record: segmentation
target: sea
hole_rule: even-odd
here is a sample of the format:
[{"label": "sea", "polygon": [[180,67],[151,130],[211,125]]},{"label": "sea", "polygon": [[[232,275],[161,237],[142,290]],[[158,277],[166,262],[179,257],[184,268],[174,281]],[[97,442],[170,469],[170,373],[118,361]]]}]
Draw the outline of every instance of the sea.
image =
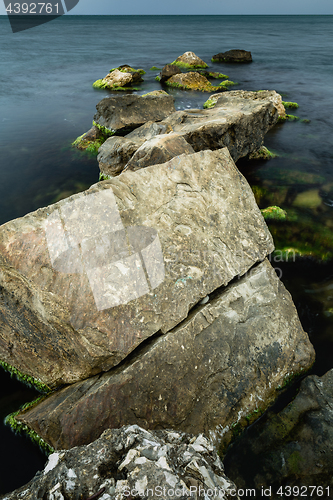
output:
[{"label": "sea", "polygon": [[[99,179],[99,171],[96,157],[76,150],[70,143],[90,128],[97,103],[113,92],[93,88],[92,83],[106,75],[110,69],[125,64],[145,69],[144,81],[136,92],[140,94],[162,88],[155,78],[159,72],[151,67],[161,68],[186,51],[192,51],[209,64],[211,70],[226,74],[236,84],[232,89],[257,90],[275,90],[283,95],[283,100],[299,103],[299,108],[287,112],[300,118],[276,125],[265,137],[265,146],[279,156],[268,161],[239,161],[238,166],[256,192],[260,209],[276,204],[286,211],[290,222],[268,224],[278,246],[292,250],[289,262],[271,259],[286,287],[291,293],[303,325],[316,349],[317,359],[311,373],[322,375],[333,366],[333,251],[333,16],[76,16],[66,15],[38,27],[13,34],[7,16],[0,16],[0,224],[86,189]],[[24,436],[16,436],[6,425],[0,425],[0,493],[6,493],[28,482],[38,470],[43,470],[47,457]],[[0,410],[1,424],[7,414],[17,410],[20,405],[35,398],[38,393],[13,379],[0,368]],[[210,95],[199,92],[168,89],[175,98],[176,109],[201,108]],[[250,50],[254,61],[250,64],[227,64],[210,62],[213,55],[232,49]],[[295,258],[295,247],[303,257]]]}]

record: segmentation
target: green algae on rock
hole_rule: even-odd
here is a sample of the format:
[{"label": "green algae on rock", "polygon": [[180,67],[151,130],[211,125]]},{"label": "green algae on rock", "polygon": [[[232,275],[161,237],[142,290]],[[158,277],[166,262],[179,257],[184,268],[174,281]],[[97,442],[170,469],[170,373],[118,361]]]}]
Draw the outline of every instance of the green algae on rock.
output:
[{"label": "green algae on rock", "polygon": [[284,115],[286,116],[280,116],[279,118],[279,122],[292,121],[297,121],[301,119],[297,116],[289,114]]},{"label": "green algae on rock", "polygon": [[289,108],[296,109],[299,107],[298,103],[294,102],[290,102],[282,101],[282,105],[283,104],[285,108]]},{"label": "green algae on rock", "polygon": [[150,71],[160,70],[162,69],[155,66],[152,66],[150,69]]},{"label": "green algae on rock", "polygon": [[189,69],[202,68],[207,68],[208,64],[206,63],[192,52],[189,51],[184,53],[184,54],[180,56],[174,61],[170,64],[176,65],[180,67]]},{"label": "green algae on rock", "polygon": [[227,87],[237,85],[237,82],[235,82],[228,80],[226,80],[222,82],[218,85],[220,86],[224,86]]},{"label": "green algae on rock", "polygon": [[32,376],[23,373],[13,366],[5,362],[0,361],[0,366],[6,371],[10,373],[11,377],[15,376],[14,377],[21,382],[29,387],[33,387],[39,392],[45,394],[49,393],[51,389],[48,386]]},{"label": "green algae on rock", "polygon": [[204,92],[218,92],[225,91],[227,87],[219,86],[212,86],[208,79],[196,72],[188,72],[174,75],[165,82],[167,86],[178,88],[182,90],[194,90]]},{"label": "green algae on rock", "polygon": [[265,220],[285,220],[287,217],[287,212],[279,207],[277,206],[271,206],[264,209],[261,209],[261,212]]},{"label": "green algae on rock", "polygon": [[100,147],[106,140],[108,138],[112,136],[115,132],[105,127],[100,125],[93,120],[93,125],[91,129],[86,133],[78,137],[72,144],[72,146],[78,149],[92,153],[97,154]]},{"label": "green algae on rock", "polygon": [[196,71],[207,78],[216,79],[227,79],[230,78],[226,75],[218,72],[214,72],[202,70],[200,70]]},{"label": "green algae on rock", "polygon": [[272,152],[267,148],[264,146],[263,146],[257,151],[253,152],[249,155],[249,159],[252,160],[269,160],[278,156],[278,155]]}]

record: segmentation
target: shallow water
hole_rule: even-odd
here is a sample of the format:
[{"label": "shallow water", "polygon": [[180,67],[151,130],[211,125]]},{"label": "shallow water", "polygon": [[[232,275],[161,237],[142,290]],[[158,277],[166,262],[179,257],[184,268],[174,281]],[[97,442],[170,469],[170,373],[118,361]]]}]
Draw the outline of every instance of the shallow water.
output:
[{"label": "shallow water", "polygon": [[[268,162],[239,162],[239,166],[250,182],[261,189],[261,208],[274,203],[285,209],[294,220],[292,224],[270,224],[276,242],[294,247],[304,235],[313,240],[307,247],[319,256],[332,250],[333,204],[333,97],[331,53],[333,49],[332,16],[104,16],[66,16],[28,31],[12,34],[6,17],[0,17],[0,224],[86,188],[98,180],[99,171],[95,157],[73,150],[70,145],[75,138],[90,128],[96,103],[111,92],[92,89],[91,83],[106,75],[109,69],[125,63],[147,71],[139,94],[161,87],[154,79],[158,71],[149,71],[152,66],[161,67],[187,50],[192,50],[208,63],[214,54],[233,48],[251,50],[254,62],[248,65],[209,64],[215,70],[228,75],[232,81],[240,82],[234,87],[249,90],[274,89],[283,94],[283,100],[297,102],[300,108],[289,112],[302,118],[311,119],[311,123],[289,122],[277,126],[267,134],[265,144],[280,156]],[[333,366],[329,355],[333,341],[332,300],[333,264],[317,264],[311,259],[304,263],[274,264],[281,269],[283,280],[293,296],[303,324],[316,348],[317,359],[314,371],[320,375]],[[43,464],[45,457],[35,448],[35,458],[31,450],[32,445],[22,438],[15,437],[8,428],[1,427],[1,445],[0,492],[6,492],[25,483]],[[17,409],[20,404],[34,398],[34,392],[28,391],[1,371],[1,416]],[[178,109],[201,107],[209,95],[198,92],[183,92],[172,89]]]}]

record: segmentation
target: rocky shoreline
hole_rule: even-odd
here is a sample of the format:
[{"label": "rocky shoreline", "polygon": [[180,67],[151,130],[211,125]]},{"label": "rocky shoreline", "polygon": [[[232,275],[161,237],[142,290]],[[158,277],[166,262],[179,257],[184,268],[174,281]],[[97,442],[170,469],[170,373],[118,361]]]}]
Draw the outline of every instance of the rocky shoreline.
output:
[{"label": "rocky shoreline", "polygon": [[[237,498],[238,487],[246,488],[240,472],[233,483],[226,476],[215,448],[222,456],[233,439],[268,408],[287,381],[306,372],[314,362],[314,349],[302,327],[291,298],[267,259],[274,249],[273,240],[250,187],[233,162],[261,151],[266,132],[287,115],[280,95],[273,91],[250,92],[238,91],[213,94],[204,110],[175,111],[173,97],[160,90],[143,96],[125,95],[105,98],[97,104],[92,129],[78,139],[76,147],[97,149],[102,180],[90,189],[3,225],[0,229],[2,302],[1,309],[0,360],[5,367],[50,393],[7,420],[15,429],[25,431],[49,449],[57,450],[44,471],[23,488],[1,498],[107,498],[128,498],[124,487],[139,491],[163,485],[174,490],[181,488],[185,499],[197,488],[216,490],[213,497]],[[171,65],[190,69],[204,65],[187,52]],[[125,65],[109,72],[113,79],[131,73],[132,80],[143,74]],[[287,486],[295,475],[301,479],[292,483],[298,485],[308,470],[299,468],[280,478]],[[254,488],[274,482],[270,471],[266,479],[258,478]],[[263,215],[281,214],[274,206]],[[307,407],[320,410],[323,401]],[[179,76],[178,70],[167,81]]]}]

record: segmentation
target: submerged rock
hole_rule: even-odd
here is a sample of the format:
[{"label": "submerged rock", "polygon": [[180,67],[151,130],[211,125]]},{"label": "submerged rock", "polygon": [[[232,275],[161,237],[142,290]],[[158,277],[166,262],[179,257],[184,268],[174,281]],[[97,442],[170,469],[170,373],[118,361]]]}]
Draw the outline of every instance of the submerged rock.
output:
[{"label": "submerged rock", "polygon": [[[164,120],[156,124],[150,122],[132,132],[125,137],[128,141],[123,146],[132,151],[133,144],[137,144],[137,149],[143,146],[145,140],[150,141],[155,135],[173,133],[181,137],[196,151],[208,149],[215,150],[227,146],[234,161],[261,148],[266,132],[278,121],[278,114],[270,99],[259,98],[251,99],[245,99],[238,95],[231,92],[225,96],[230,96],[224,101],[217,100],[218,104],[213,109],[207,110],[192,109],[185,111],[177,111],[171,114]],[[103,175],[116,175],[119,171],[120,163],[125,167],[124,157],[120,159],[116,140],[111,137],[100,150],[104,160],[100,162],[100,170]],[[146,165],[141,157],[140,168],[150,165],[149,160]],[[159,141],[155,140],[154,147],[158,147]]]},{"label": "submerged rock", "polygon": [[201,498],[204,492],[212,499],[239,499],[236,485],[225,476],[223,464],[210,442],[202,435],[194,436],[180,432],[160,431],[147,431],[137,426],[129,426],[118,429],[105,431],[101,437],[90,445],[52,454],[43,472],[36,475],[28,484],[6,496],[4,500],[34,500],[42,498],[46,500],[63,499],[70,500],[84,499],[122,500],[140,497],[156,499],[160,497],[166,500],[173,500],[177,498],[184,500]]},{"label": "submerged rock", "polygon": [[171,95],[165,94],[159,95],[147,95],[143,96],[135,95],[128,95],[104,98],[96,106],[97,112],[94,117],[94,121],[99,125],[105,127],[109,130],[116,132],[134,129],[142,125],[148,121],[161,121],[175,111],[174,103],[174,99]]},{"label": "submerged rock", "polygon": [[1,303],[0,360],[50,386],[78,381],[115,366],[139,345],[158,331],[167,332],[187,317],[189,309],[212,291],[244,273],[273,250],[273,242],[249,186],[234,164],[227,149],[214,152],[208,151],[174,158],[168,163],[122,174],[118,178],[95,185],[88,190],[3,225],[0,230],[1,269],[0,280],[4,299]]},{"label": "submerged rock", "polygon": [[175,61],[170,64],[175,65],[176,65],[180,67],[187,68],[207,68],[208,64],[206,63],[192,52],[189,51],[178,57]]},{"label": "submerged rock", "polygon": [[222,86],[214,86],[210,83],[206,77],[197,72],[189,72],[187,73],[183,73],[177,74],[172,76],[165,82],[167,86],[175,87],[184,90],[193,90],[205,92],[223,91],[227,90]]},{"label": "submerged rock", "polygon": [[234,50],[230,50],[223,53],[220,53],[212,57],[212,62],[217,62],[238,63],[247,63],[252,62],[252,57],[251,52],[243,50],[236,49]]},{"label": "submerged rock", "polygon": [[[271,412],[265,422],[259,423],[251,429],[247,433],[230,452],[228,459],[228,468],[233,480],[238,480],[237,485],[258,488],[272,486],[272,499],[282,498],[276,493],[281,486],[281,491],[288,491],[289,487],[296,492],[298,487],[306,496],[315,498],[330,497],[329,488],[333,488],[333,419],[332,415],[333,395],[333,370],[329,370],[323,377],[309,376],[302,381],[299,392],[293,401],[278,414]],[[251,473],[248,477],[243,473],[251,462]]]},{"label": "submerged rock", "polygon": [[[232,439],[234,425],[247,426],[247,415],[257,412],[257,417],[276,396],[278,387],[282,385],[286,377],[307,369],[314,361],[314,352],[307,335],[302,328],[291,298],[268,261],[264,261],[230,286],[218,290],[209,296],[209,302],[192,311],[188,318],[169,332],[158,337],[124,365],[101,376],[84,381],[63,389],[50,396],[30,410],[22,413],[16,418],[33,430],[55,449],[67,448],[88,443],[95,439],[107,428],[116,428],[124,424],[137,424],[147,428],[171,428],[189,432],[211,434],[219,448],[225,447]],[[188,280],[179,281],[179,285],[184,291],[193,277]]]}]

